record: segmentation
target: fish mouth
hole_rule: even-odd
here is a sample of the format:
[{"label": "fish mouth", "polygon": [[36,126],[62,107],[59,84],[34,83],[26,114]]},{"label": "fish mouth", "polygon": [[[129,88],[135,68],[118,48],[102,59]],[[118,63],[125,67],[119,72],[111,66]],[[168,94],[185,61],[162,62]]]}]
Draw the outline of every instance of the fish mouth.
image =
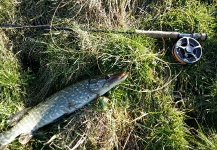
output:
[{"label": "fish mouth", "polygon": [[119,73],[111,75],[110,74],[109,82],[112,83],[117,82],[121,82],[125,80],[127,78],[128,74],[129,73],[123,72]]}]

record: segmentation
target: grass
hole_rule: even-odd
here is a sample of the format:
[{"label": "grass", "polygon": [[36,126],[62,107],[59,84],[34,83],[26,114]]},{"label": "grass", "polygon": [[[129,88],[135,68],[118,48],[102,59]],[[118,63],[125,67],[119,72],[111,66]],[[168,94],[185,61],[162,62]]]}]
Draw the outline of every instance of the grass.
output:
[{"label": "grass", "polygon": [[[15,111],[22,108],[22,104],[21,97],[24,93],[26,93],[21,90],[21,84],[25,84],[22,80],[22,76],[20,72],[21,68],[18,63],[18,61],[16,57],[11,51],[7,50],[7,46],[9,48],[10,45],[7,38],[3,32],[1,30],[1,34],[0,41],[1,39],[0,46],[1,49],[0,54],[0,69],[1,67],[0,74],[0,88],[1,92],[0,96],[1,102],[0,108],[1,106],[1,119],[6,118],[4,117],[8,116]],[[7,99],[7,102],[2,100]]]},{"label": "grass", "polygon": [[[217,149],[216,139],[217,81],[216,83],[217,30],[216,3],[212,1],[201,1],[195,0],[191,1],[181,0],[174,2],[169,0],[163,1],[102,1],[86,0],[76,1],[59,1],[55,0],[33,1],[10,1],[2,0],[0,4],[0,19],[2,23],[11,23],[37,25],[46,24],[73,28],[74,32],[33,29],[1,29],[0,48],[0,132],[10,129],[6,124],[7,117],[26,107],[34,106],[50,95],[69,85],[82,80],[103,74],[125,71],[129,72],[129,77],[124,83],[114,88],[102,97],[69,116],[62,119],[49,126],[44,127],[35,133],[34,138],[26,145],[22,146],[16,140],[9,145],[9,149],[71,149],[75,148],[82,149]],[[176,31],[188,33],[197,32],[206,32],[209,36],[209,40],[200,43],[203,47],[203,55],[200,61],[191,65],[181,65],[173,58],[171,50],[176,40],[172,39],[155,39],[142,35],[89,32],[81,29],[93,29],[91,28],[109,30],[131,31],[135,29]]]}]

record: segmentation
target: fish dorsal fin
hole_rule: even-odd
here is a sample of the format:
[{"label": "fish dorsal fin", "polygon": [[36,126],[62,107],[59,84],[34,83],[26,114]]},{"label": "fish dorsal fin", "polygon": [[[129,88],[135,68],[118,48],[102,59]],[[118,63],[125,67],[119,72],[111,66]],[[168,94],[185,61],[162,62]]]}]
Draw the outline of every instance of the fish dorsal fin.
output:
[{"label": "fish dorsal fin", "polygon": [[22,144],[25,144],[29,142],[29,141],[33,136],[33,134],[31,133],[27,134],[21,134],[19,138],[19,142]]},{"label": "fish dorsal fin", "polygon": [[26,108],[20,111],[13,115],[7,120],[7,124],[11,126],[14,126],[27,112],[30,108],[31,107],[27,108]]}]

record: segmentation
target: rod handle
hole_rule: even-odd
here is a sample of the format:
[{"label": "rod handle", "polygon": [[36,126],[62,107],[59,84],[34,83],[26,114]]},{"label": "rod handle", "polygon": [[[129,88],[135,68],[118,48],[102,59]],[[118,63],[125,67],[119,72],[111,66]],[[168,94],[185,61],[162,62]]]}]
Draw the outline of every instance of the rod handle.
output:
[{"label": "rod handle", "polygon": [[176,39],[186,37],[190,37],[198,40],[202,40],[202,41],[206,40],[208,36],[207,35],[206,33],[194,33],[190,34],[184,33],[175,32],[165,31],[156,31],[140,30],[135,30],[134,33],[137,34],[145,34],[150,37],[157,38],[174,38]]},{"label": "rod handle", "polygon": [[151,37],[158,38],[178,38],[179,36],[179,32],[175,32],[161,31],[153,31],[139,30],[135,30],[134,33],[139,34],[145,34]]}]

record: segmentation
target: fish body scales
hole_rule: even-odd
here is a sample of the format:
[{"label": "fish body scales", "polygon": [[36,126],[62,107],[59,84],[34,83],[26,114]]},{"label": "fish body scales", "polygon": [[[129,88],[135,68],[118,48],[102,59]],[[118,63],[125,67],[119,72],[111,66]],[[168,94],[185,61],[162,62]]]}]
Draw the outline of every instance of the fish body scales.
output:
[{"label": "fish body scales", "polygon": [[69,87],[53,95],[44,102],[41,103],[29,111],[27,114],[17,125],[25,126],[25,128],[22,128],[22,133],[28,133],[33,132],[39,128],[52,122],[57,119],[66,114],[69,114],[74,111],[80,108],[86,104],[90,101],[97,97],[97,94],[95,94],[88,90],[88,87],[85,86],[85,81],[84,83],[80,83]]},{"label": "fish body scales", "polygon": [[91,79],[80,82],[70,86],[56,93],[37,105],[31,109],[28,109],[28,111],[24,111],[24,116],[19,120],[17,124],[8,131],[0,135],[0,150],[2,150],[18,136],[20,135],[19,142],[23,144],[27,143],[31,138],[36,130],[56,120],[66,114],[69,114],[85,105],[99,96],[104,94],[112,88],[127,78],[127,73],[118,73],[120,74],[108,75],[94,79]]}]

